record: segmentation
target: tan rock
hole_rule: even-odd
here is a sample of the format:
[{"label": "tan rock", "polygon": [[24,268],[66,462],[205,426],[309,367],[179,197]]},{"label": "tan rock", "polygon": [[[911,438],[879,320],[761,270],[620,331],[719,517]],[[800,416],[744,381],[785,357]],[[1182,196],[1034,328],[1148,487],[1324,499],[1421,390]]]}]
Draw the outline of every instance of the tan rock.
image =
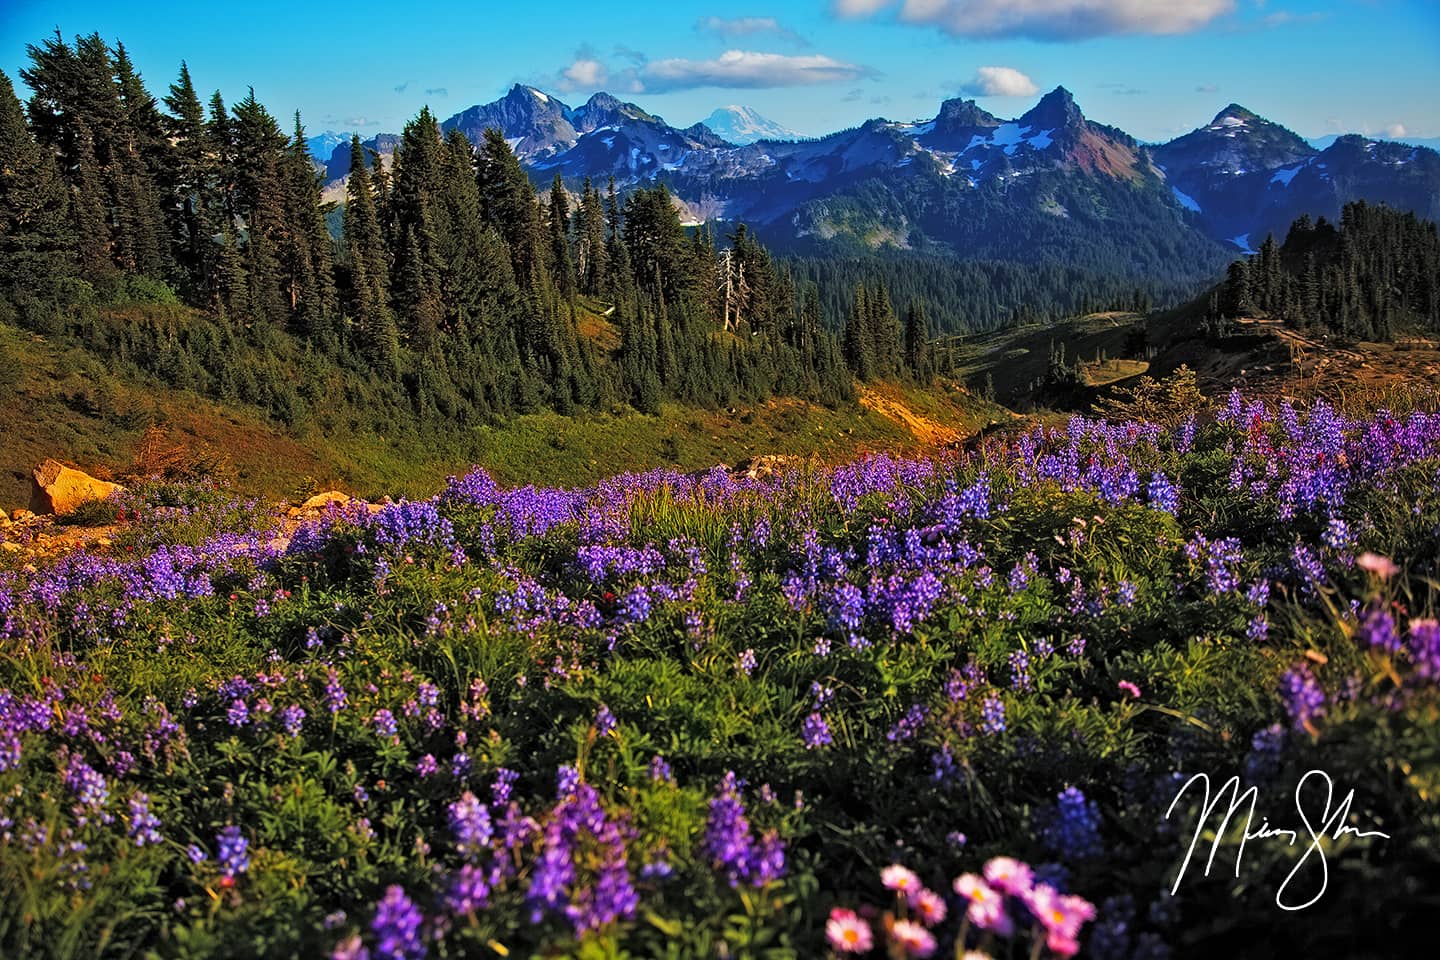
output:
[{"label": "tan rock", "polygon": [[791,455],[767,454],[754,457],[737,465],[736,472],[742,473],[746,478],[753,480],[765,479],[781,473],[785,473],[801,467],[804,462],[803,458]]},{"label": "tan rock", "polygon": [[301,512],[321,511],[325,509],[332,503],[338,506],[342,506],[350,502],[352,498],[346,494],[333,490],[320,493],[307,499],[300,507]]},{"label": "tan rock", "polygon": [[46,459],[32,473],[32,487],[30,510],[37,514],[65,515],[70,513],[87,501],[108,499],[115,492],[125,489],[118,484],[97,479],[82,471],[67,467],[52,459]]},{"label": "tan rock", "polygon": [[23,508],[15,508],[10,515],[10,519],[15,522],[23,522],[34,518],[35,514],[30,510]]}]

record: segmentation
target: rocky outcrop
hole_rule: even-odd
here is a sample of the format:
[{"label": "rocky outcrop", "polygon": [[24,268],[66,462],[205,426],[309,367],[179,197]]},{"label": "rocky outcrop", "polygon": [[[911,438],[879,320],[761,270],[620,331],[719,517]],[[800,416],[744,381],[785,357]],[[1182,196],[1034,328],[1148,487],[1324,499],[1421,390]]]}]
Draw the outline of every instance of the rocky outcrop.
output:
[{"label": "rocky outcrop", "polygon": [[124,489],[121,485],[93,477],[83,471],[66,466],[53,459],[46,459],[32,471],[32,489],[29,509],[35,514],[61,516],[69,514],[86,502],[107,499],[113,494]]}]

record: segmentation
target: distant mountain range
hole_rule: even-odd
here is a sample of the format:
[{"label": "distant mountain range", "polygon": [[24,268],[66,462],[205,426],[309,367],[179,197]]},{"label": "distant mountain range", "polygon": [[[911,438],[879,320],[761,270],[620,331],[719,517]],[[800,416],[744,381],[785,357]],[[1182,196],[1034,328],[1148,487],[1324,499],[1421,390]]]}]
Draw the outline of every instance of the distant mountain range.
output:
[{"label": "distant mountain range", "polygon": [[[1395,138],[1385,138],[1391,141],[1411,146],[1422,146],[1431,149],[1440,150],[1440,137],[1430,138],[1415,138],[1406,136]],[[1321,137],[1307,138],[1307,143],[1319,150],[1327,148],[1344,134],[1328,134]]]},{"label": "distant mountain range", "polygon": [[[1268,232],[1282,234],[1300,213],[1336,218],[1343,203],[1357,198],[1383,202],[1440,220],[1440,154],[1429,148],[1343,135],[1320,147],[1234,103],[1207,125],[1163,144],[1143,144],[1121,130],[1088,120],[1067,90],[1059,86],[1018,118],[1000,119],[970,100],[946,100],[933,119],[907,123],[874,118],[855,128],[808,140],[782,139],[777,127],[746,108],[724,107],[702,123],[679,129],[636,105],[599,92],[577,108],[535,88],[517,85],[498,101],[471,107],[442,122],[478,143],[486,127],[498,126],[539,185],[559,174],[573,189],[586,177],[601,185],[613,176],[621,189],[663,183],[671,190],[688,221],[745,221],[760,229],[767,245],[799,252],[852,253],[887,249],[1024,262],[1058,262],[1139,276],[1208,276],[1229,258],[1256,247]],[[329,158],[326,175],[334,181],[349,170],[349,144],[341,143]],[[395,135],[380,135],[365,144],[383,155],[394,150]]]}]

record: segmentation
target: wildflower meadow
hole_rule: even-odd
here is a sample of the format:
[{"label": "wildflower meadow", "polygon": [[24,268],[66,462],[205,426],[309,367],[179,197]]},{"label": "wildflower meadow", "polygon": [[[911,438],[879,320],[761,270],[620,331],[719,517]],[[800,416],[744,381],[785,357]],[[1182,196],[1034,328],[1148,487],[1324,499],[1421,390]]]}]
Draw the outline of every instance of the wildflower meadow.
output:
[{"label": "wildflower meadow", "polygon": [[881,455],[752,480],[729,472],[624,474],[584,489],[503,489],[477,468],[425,501],[337,506],[293,529],[275,509],[211,485],[149,484],[120,495],[121,532],[104,546],[0,566],[0,952],[5,957],[576,957],[992,957],[1377,956],[1430,939],[1440,895],[1440,624],[1440,415],[1252,403],[1235,394],[1208,413],[1167,424],[1083,419],[917,460]]}]

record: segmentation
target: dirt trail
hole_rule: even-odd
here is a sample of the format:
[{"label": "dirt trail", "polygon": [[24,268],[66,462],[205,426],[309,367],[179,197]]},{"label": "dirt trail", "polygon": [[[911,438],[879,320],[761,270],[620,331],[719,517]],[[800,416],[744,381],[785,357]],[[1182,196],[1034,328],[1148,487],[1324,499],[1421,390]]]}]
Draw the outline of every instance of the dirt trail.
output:
[{"label": "dirt trail", "polygon": [[862,405],[909,429],[916,439],[927,445],[943,445],[963,440],[963,434],[959,431],[915,412],[902,402],[868,387],[861,386],[860,401]]}]

